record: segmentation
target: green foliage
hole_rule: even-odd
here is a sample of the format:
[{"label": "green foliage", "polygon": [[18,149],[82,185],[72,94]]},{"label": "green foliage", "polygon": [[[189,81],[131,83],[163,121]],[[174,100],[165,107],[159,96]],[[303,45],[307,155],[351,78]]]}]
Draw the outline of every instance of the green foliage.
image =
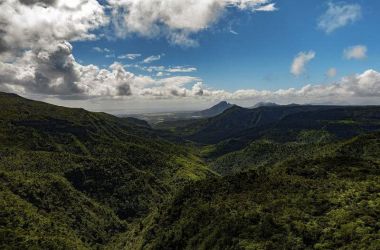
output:
[{"label": "green foliage", "polygon": [[380,115],[379,107],[288,106],[264,107],[250,110],[234,106],[218,116],[206,119],[168,122],[160,125],[162,129],[169,129],[174,132],[152,130],[147,123],[133,118],[118,118],[107,114],[88,112],[82,109],[71,109],[28,100],[11,94],[0,93],[0,206],[0,249],[380,249]]},{"label": "green foliage", "polygon": [[[115,215],[111,210],[89,199],[84,195],[73,188],[67,180],[61,177],[50,174],[39,174],[15,171],[13,172],[0,172],[1,183],[5,202],[3,211],[5,214],[1,217],[5,224],[4,233],[8,233],[7,240],[18,241],[18,236],[29,238],[28,232],[33,233],[37,231],[36,239],[43,237],[44,231],[52,231],[51,238],[62,238],[62,242],[66,237],[70,239],[67,234],[75,235],[74,239],[77,243],[88,245],[105,244],[114,233],[124,230],[125,226]],[[13,213],[12,219],[7,213]],[[20,209],[19,204],[26,209]],[[32,220],[37,219],[36,225]],[[61,230],[64,236],[59,235]]]},{"label": "green foliage", "polygon": [[[323,153],[317,153],[310,159],[291,159],[277,163],[272,167],[262,167],[244,173],[198,181],[187,186],[155,218],[156,223],[143,230],[144,237],[133,247],[139,249],[341,249],[378,249],[380,245],[380,225],[379,221],[380,203],[380,164],[370,160],[375,154],[379,155],[380,134],[373,134],[346,141],[329,147],[330,151]],[[355,149],[359,150],[357,155],[350,152]]]},{"label": "green foliage", "polygon": [[2,208],[0,229],[3,248],[49,248],[54,249],[95,248],[104,247],[117,235],[128,230],[128,225],[145,217],[171,196],[178,187],[194,179],[201,179],[215,174],[206,167],[199,158],[193,156],[192,152],[179,145],[175,145],[164,140],[145,123],[135,119],[119,118],[103,113],[93,113],[80,109],[70,109],[28,100],[11,94],[0,93],[0,180]]},{"label": "green foliage", "polygon": [[221,114],[212,118],[197,120],[189,120],[185,122],[174,122],[167,126],[178,135],[193,141],[204,144],[216,144],[230,139],[234,144],[233,150],[236,150],[236,141],[240,141],[240,150],[253,140],[264,137],[279,142],[281,142],[299,139],[299,132],[303,130],[318,132],[322,130],[329,135],[339,138],[349,138],[364,132],[368,132],[380,129],[380,107],[376,106],[363,106],[359,107],[351,106],[328,106],[298,105],[294,106],[291,105],[287,106],[279,106],[261,107],[253,109],[248,109],[234,106]]},{"label": "green foliage", "polygon": [[81,240],[77,234],[72,230],[57,223],[53,218],[46,216],[38,211],[38,209],[11,192],[2,185],[0,191],[0,249],[36,249],[40,248],[47,249],[87,249],[86,245]]}]

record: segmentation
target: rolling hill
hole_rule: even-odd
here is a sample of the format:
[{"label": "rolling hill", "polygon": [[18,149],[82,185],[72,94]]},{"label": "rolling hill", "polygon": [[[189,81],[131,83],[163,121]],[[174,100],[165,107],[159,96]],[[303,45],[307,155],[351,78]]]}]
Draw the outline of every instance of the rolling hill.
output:
[{"label": "rolling hill", "polygon": [[55,248],[60,245],[64,248],[70,248],[75,245],[90,248],[105,245],[116,234],[126,230],[128,223],[145,216],[155,209],[165,200],[171,197],[176,188],[186,182],[214,175],[200,159],[187,150],[178,145],[174,145],[162,139],[144,123],[134,120],[118,118],[104,113],[93,113],[80,109],[71,109],[28,100],[13,94],[0,93],[0,179],[2,201],[0,231],[2,248],[9,246],[24,248],[31,246],[46,248]]},{"label": "rolling hill", "polygon": [[227,110],[219,116],[213,117],[207,120],[207,122],[200,121],[196,124],[190,126],[198,128],[190,134],[185,136],[191,140],[202,143],[217,143],[226,139],[242,137],[249,137],[254,138],[270,130],[284,129],[284,128],[296,130],[303,129],[324,129],[338,134],[341,128],[345,134],[347,130],[357,129],[357,134],[359,130],[370,130],[380,128],[378,123],[380,107],[365,107],[313,106],[285,106],[263,107],[252,109],[247,109],[236,106]]},{"label": "rolling hill", "polygon": [[158,214],[147,225],[141,232],[138,238],[127,238],[123,245],[128,249],[378,249],[380,245],[379,223],[380,163],[379,157],[380,149],[380,133],[375,133],[356,137],[336,143],[327,145],[303,158],[293,157],[283,161],[278,161],[270,167],[263,167],[218,178],[203,180],[188,185]]},{"label": "rolling hill", "polygon": [[375,106],[266,106],[250,109],[233,106],[215,117],[174,122],[160,130],[152,129],[146,122],[132,118],[120,118],[103,113],[95,113],[80,109],[72,109],[29,100],[13,94],[0,93],[0,225],[0,249],[378,249],[380,245],[380,199],[380,108]]}]

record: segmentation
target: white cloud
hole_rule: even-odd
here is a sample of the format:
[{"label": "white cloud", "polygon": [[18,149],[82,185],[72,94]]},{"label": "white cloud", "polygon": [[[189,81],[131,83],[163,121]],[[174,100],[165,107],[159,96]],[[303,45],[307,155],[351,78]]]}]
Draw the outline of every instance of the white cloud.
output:
[{"label": "white cloud", "polygon": [[112,50],[107,48],[93,47],[93,51],[94,50],[100,53],[106,53],[105,56],[105,58],[114,58],[116,57]]},{"label": "white cloud", "polygon": [[159,66],[144,66],[140,64],[130,64],[125,66],[137,68],[141,70],[149,72],[174,73],[190,73],[198,71],[196,67],[184,66],[174,66],[166,67],[161,65]]},{"label": "white cloud", "polygon": [[176,66],[175,67],[171,67],[165,70],[168,72],[175,73],[188,73],[197,71],[197,68],[193,67]]},{"label": "white cloud", "polygon": [[359,4],[355,4],[337,3],[329,2],[327,10],[319,19],[318,28],[326,32],[326,33],[330,33],[334,31],[339,28],[343,27],[360,19],[362,15],[361,7]]},{"label": "white cloud", "polygon": [[189,84],[195,86],[201,79],[196,77],[186,76],[174,76],[172,77],[164,78],[160,79],[156,79],[153,86],[142,88],[136,91],[140,96],[145,97],[167,98],[180,97],[190,97],[195,96],[196,93],[193,90],[193,88],[188,89],[185,85]]},{"label": "white cloud", "polygon": [[186,46],[195,46],[199,43],[191,36],[210,27],[219,20],[225,11],[229,8],[237,8],[241,10],[256,11],[272,11],[276,10],[275,5],[269,0],[194,0],[190,1],[186,0],[112,0],[108,0],[112,10],[113,22],[117,35],[122,37],[131,34],[135,34],[149,38],[162,36],[167,38],[171,43]]},{"label": "white cloud", "polygon": [[329,68],[326,73],[326,75],[328,78],[332,78],[336,76],[337,74],[337,69],[335,68]]},{"label": "white cloud", "polygon": [[345,49],[343,53],[344,58],[349,59],[347,60],[353,59],[362,60],[360,59],[365,59],[367,56],[367,47],[363,45],[357,45]]},{"label": "white cloud", "polygon": [[[123,66],[117,63],[112,64],[109,69],[101,69],[94,65],[82,65],[76,61],[72,53],[72,46],[69,41],[92,40],[98,38],[91,32],[109,22],[102,5],[95,0],[80,0],[76,1],[56,0],[5,0],[0,2],[0,21],[1,25],[0,50],[0,89],[14,91],[21,93],[31,93],[58,96],[58,98],[79,98],[83,99],[95,96],[119,96],[131,94],[130,87],[132,83],[140,81],[140,78],[125,70]],[[109,53],[105,56],[112,56],[110,49],[96,47],[92,48],[98,52]]]},{"label": "white cloud", "polygon": [[82,65],[76,62],[71,52],[72,47],[69,43],[65,42],[49,46],[46,50],[35,51],[29,50],[12,63],[6,63],[0,62],[0,89],[26,94],[31,93],[54,96],[65,99],[82,99],[98,97],[123,98],[121,97],[160,99],[195,98],[202,98],[202,100],[220,100],[224,99],[233,100],[272,101],[283,103],[295,102],[304,103],[331,102],[347,102],[355,100],[380,100],[380,73],[374,70],[368,70],[360,74],[345,77],[336,83],[320,85],[307,85],[298,89],[293,88],[281,89],[274,91],[250,89],[241,89],[233,92],[207,88],[199,77],[187,76],[175,76],[169,77],[162,71],[158,71],[157,78],[141,75],[136,75],[126,70],[124,66],[116,62],[107,69],[101,69],[94,65]]},{"label": "white cloud", "polygon": [[128,53],[130,54],[126,54],[120,55],[119,54],[118,59],[125,59],[134,60],[139,57],[141,57],[141,54],[135,53]]},{"label": "white cloud", "polygon": [[159,71],[166,71],[166,68],[163,66],[150,66],[148,67],[138,67],[142,70],[144,70],[148,72]]},{"label": "white cloud", "polygon": [[218,97],[217,99],[239,100],[246,99],[254,100],[258,101],[263,100],[277,101],[281,103],[297,102],[302,103],[333,102],[340,103],[353,101],[357,99],[369,100],[373,98],[377,99],[377,103],[380,103],[378,97],[380,97],[380,73],[374,70],[370,69],[360,74],[344,77],[339,81],[335,83],[322,85],[306,85],[299,89],[292,88],[286,89],[281,89],[274,91],[269,91],[265,90],[259,91],[254,89],[238,90],[234,92],[228,92],[221,90],[215,90],[203,89],[203,96],[209,96]]},{"label": "white cloud", "polygon": [[278,10],[275,6],[275,4],[273,3],[265,5],[264,5],[257,8],[256,11],[265,11],[269,12]]},{"label": "white cloud", "polygon": [[107,48],[93,47],[93,51],[94,50],[100,53],[110,53],[111,51],[111,50]]},{"label": "white cloud", "polygon": [[103,49],[99,47],[93,47],[93,51],[94,50],[101,53],[102,51],[103,53]]},{"label": "white cloud", "polygon": [[77,62],[72,54],[72,47],[70,43],[66,42],[52,44],[44,49],[34,50],[28,50],[21,56],[11,63],[0,62],[0,86],[4,89],[17,89],[23,93],[32,93],[48,95],[55,95],[61,98],[81,98],[83,99],[95,96],[116,96],[131,95],[131,85],[143,79],[125,70],[123,66],[118,63],[114,63],[107,69],[101,69],[94,65],[82,65]]},{"label": "white cloud", "polygon": [[229,31],[231,34],[235,35],[239,35],[239,33],[230,28]]},{"label": "white cloud", "polygon": [[[307,85],[299,89],[290,88],[274,91],[250,89],[243,89],[232,92],[208,88],[199,77],[187,76],[167,76],[171,73],[189,73],[197,71],[196,67],[184,66],[176,66],[170,67],[135,64],[140,68],[149,72],[155,76],[137,75],[130,72],[122,64],[115,62],[106,69],[93,65],[82,65],[73,57],[71,41],[97,39],[92,31],[108,23],[103,7],[95,0],[64,1],[60,0],[53,1],[41,0],[2,0],[0,4],[0,21],[1,25],[0,50],[0,89],[25,94],[35,94],[64,99],[108,98],[113,99],[155,99],[166,100],[189,98],[200,100],[228,99],[233,100],[269,100],[283,102],[314,102],[326,100],[343,101],[358,99],[368,100],[372,97],[379,101],[380,93],[380,73],[374,70],[368,70],[360,74],[343,78],[338,82],[326,85]],[[268,0],[196,0],[190,1],[123,0],[112,3],[113,7],[122,8],[122,16],[126,18],[123,28],[127,28],[126,33],[138,33],[144,36],[155,36],[163,32],[168,39],[174,39],[176,43],[197,43],[190,37],[194,34],[208,28],[219,19],[223,12],[230,7],[253,11],[273,10],[274,6]],[[294,60],[291,71],[295,75],[301,75],[305,70],[306,64],[316,56],[314,51],[300,52]],[[359,59],[366,56],[366,48],[352,50],[347,58]],[[163,55],[147,57],[143,62],[149,63],[160,59]],[[93,49],[111,55],[111,50],[104,48]],[[125,54],[126,58],[136,59],[140,54]],[[11,55],[5,60],[3,56],[7,53]],[[125,7],[129,7],[129,12],[125,13]],[[141,20],[139,24],[133,22],[137,20]]]},{"label": "white cloud", "polygon": [[161,59],[161,55],[153,55],[151,56],[150,56],[144,59],[143,62],[143,63],[147,64],[151,63],[155,61],[157,61]]},{"label": "white cloud", "polygon": [[293,75],[298,76],[305,72],[305,68],[308,62],[315,58],[316,53],[314,51],[311,51],[307,52],[301,52],[294,58],[290,71]]},{"label": "white cloud", "polygon": [[49,1],[37,0],[33,1],[21,0],[4,0],[0,2],[0,19],[2,36],[0,38],[0,52],[17,53],[22,49],[45,47],[55,42],[64,40],[73,41],[81,40],[96,39],[96,37],[91,31],[108,23],[108,18],[105,14],[104,9],[96,0],[87,0],[69,1],[63,0]]}]

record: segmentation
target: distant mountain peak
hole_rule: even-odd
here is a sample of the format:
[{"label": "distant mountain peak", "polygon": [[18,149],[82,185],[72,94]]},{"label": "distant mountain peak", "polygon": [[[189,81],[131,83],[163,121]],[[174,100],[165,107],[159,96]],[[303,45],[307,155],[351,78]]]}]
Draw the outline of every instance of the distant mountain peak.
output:
[{"label": "distant mountain peak", "polygon": [[219,107],[226,107],[228,108],[233,106],[233,104],[228,103],[230,102],[224,101],[220,101],[220,102],[216,104],[210,108],[208,109],[211,109]]},{"label": "distant mountain peak", "polygon": [[251,108],[266,107],[280,106],[281,105],[271,102],[259,102],[257,103],[253,106]]},{"label": "distant mountain peak", "polygon": [[226,101],[221,101],[217,104],[213,106],[222,105],[226,105],[230,104]]},{"label": "distant mountain peak", "polygon": [[206,117],[210,117],[218,115],[222,113],[226,110],[235,105],[230,103],[229,103],[226,101],[222,101],[207,109],[193,113],[195,114],[192,115],[197,116]]}]

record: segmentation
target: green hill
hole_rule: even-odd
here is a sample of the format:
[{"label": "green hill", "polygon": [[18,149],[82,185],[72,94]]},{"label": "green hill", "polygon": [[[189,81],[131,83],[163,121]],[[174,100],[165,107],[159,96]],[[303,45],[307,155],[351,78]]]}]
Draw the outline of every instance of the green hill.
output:
[{"label": "green hill", "polygon": [[30,244],[42,247],[59,246],[58,241],[62,241],[62,248],[69,248],[74,244],[85,247],[92,247],[105,244],[115,235],[127,229],[127,224],[143,217],[156,208],[165,200],[171,197],[177,187],[189,181],[205,178],[213,174],[201,161],[188,150],[159,138],[156,133],[143,123],[119,118],[103,113],[93,113],[80,109],[71,109],[28,100],[12,94],[0,93],[0,170],[2,205],[0,220],[0,233],[2,248],[10,245],[20,249]]},{"label": "green hill", "polygon": [[145,122],[130,118],[119,118],[111,115],[61,107],[29,100],[13,94],[0,93],[0,249],[380,249],[380,111],[380,107],[296,106],[272,106],[247,109],[234,106],[217,116],[206,119],[171,122],[166,130],[154,130]]},{"label": "green hill", "polygon": [[276,137],[285,135],[281,134],[281,130],[286,129],[298,130],[303,129],[325,129],[341,137],[348,137],[356,135],[365,131],[372,131],[380,128],[379,122],[380,116],[380,106],[336,106],[291,105],[287,106],[265,106],[253,109],[242,108],[238,106],[234,106],[217,116],[201,120],[187,121],[183,127],[180,120],[177,127],[171,126],[172,130],[179,135],[196,142],[206,144],[214,144],[228,139],[235,138],[250,140],[256,139],[266,133],[273,133],[277,132]]},{"label": "green hill", "polygon": [[261,168],[220,178],[214,178],[187,185],[164,210],[154,218],[155,223],[148,225],[140,239],[132,245],[132,249],[380,249],[380,225],[379,221],[380,203],[380,163],[379,159],[380,149],[380,133],[357,137],[334,145],[329,145],[308,159],[293,159],[275,164],[269,168]]}]

